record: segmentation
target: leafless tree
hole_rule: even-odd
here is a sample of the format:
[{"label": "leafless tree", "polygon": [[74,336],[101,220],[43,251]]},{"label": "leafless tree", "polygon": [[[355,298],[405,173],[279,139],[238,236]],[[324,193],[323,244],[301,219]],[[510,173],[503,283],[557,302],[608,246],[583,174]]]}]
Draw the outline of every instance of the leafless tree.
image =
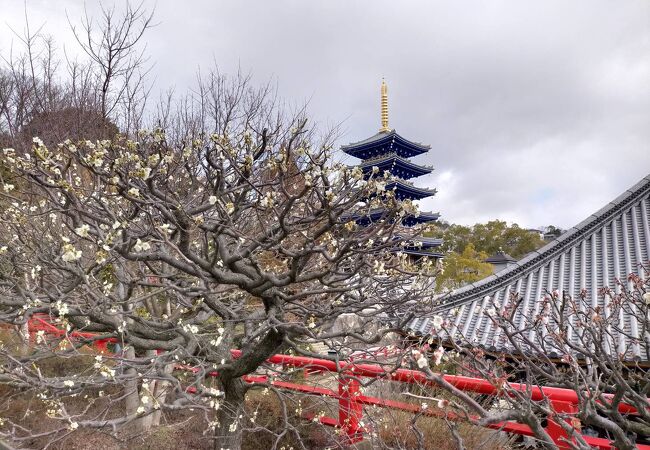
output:
[{"label": "leafless tree", "polygon": [[119,106],[123,109],[118,115],[123,121],[123,129],[130,131],[137,129],[147,91],[145,79],[147,68],[146,48],[140,48],[139,44],[144,34],[153,24],[153,11],[147,11],[141,3],[135,7],[127,3],[120,17],[115,8],[106,8],[102,5],[98,28],[96,30],[93,18],[86,13],[80,28],[70,19],[69,22],[78,43],[88,56],[93,67],[92,73],[97,77],[98,91],[98,102],[102,116],[107,120]]},{"label": "leafless tree", "polygon": [[[318,140],[303,114],[286,115],[275,106],[275,98],[266,87],[256,91],[245,76],[231,81],[221,76],[210,78],[203,94],[215,132],[177,140],[181,145],[169,145],[164,129],[141,133],[137,140],[72,141],[50,149],[35,137],[32,148],[25,154],[4,150],[12,172],[25,180],[21,189],[3,189],[2,196],[13,204],[2,213],[3,269],[0,279],[0,321],[21,325],[40,313],[72,336],[75,332],[94,333],[69,339],[66,349],[39,334],[34,351],[20,357],[4,349],[5,368],[1,381],[22,390],[38,390],[60,425],[46,434],[54,437],[78,427],[112,429],[135,422],[142,430],[158,422],[161,412],[186,408],[202,411],[214,429],[215,448],[239,448],[241,440],[243,405],[248,387],[241,377],[261,370],[270,354],[286,351],[333,359],[376,342],[409,318],[409,312],[431,284],[430,264],[412,265],[402,250],[419,230],[400,227],[400,219],[415,212],[411,201],[398,201],[385,188],[387,180],[382,175],[366,180],[361,172],[331,162],[331,142]],[[86,344],[110,338],[120,349],[69,377],[47,377],[38,367],[43,358],[73,356]],[[62,399],[70,395],[95,393],[118,384],[127,389],[111,393],[113,400],[125,399],[126,409],[119,417],[68,412]],[[341,314],[355,314],[359,319],[356,325],[337,330],[330,325]],[[21,442],[32,435],[15,422],[4,435]],[[385,208],[382,220],[360,226],[359,220],[378,207]],[[310,352],[310,344],[330,345],[338,354],[329,356]],[[242,350],[236,359],[230,352],[234,347]]]},{"label": "leafless tree", "polygon": [[136,7],[127,4],[121,15],[114,9],[102,9],[97,23],[86,14],[79,27],[70,22],[76,39],[88,58],[73,59],[59,56],[61,51],[42,26],[35,29],[30,24],[26,7],[23,31],[15,31],[16,45],[6,50],[6,54],[0,55],[0,133],[8,137],[13,147],[22,147],[26,138],[29,146],[35,130],[46,144],[53,145],[68,138],[77,139],[82,137],[91,139],[112,138],[117,129],[128,136],[145,126],[145,111],[151,86],[147,80],[149,68],[144,54],[145,48],[142,44],[144,34],[152,25],[153,12],[146,11],[141,4]]},{"label": "leafless tree", "polygon": [[[469,422],[484,426],[507,420],[512,420],[530,426],[542,448],[557,448],[544,426],[550,417],[563,428],[569,438],[565,444],[567,448],[586,449],[591,448],[582,437],[581,432],[608,438],[620,449],[635,449],[637,440],[650,437],[650,376],[643,362],[650,360],[648,340],[650,335],[650,278],[631,273],[626,280],[620,281],[612,288],[603,288],[598,291],[599,301],[594,303],[584,289],[578,299],[558,291],[546,292],[534,317],[527,319],[521,312],[521,296],[515,292],[500,305],[492,300],[476,314],[486,315],[497,327],[500,341],[494,343],[501,351],[495,351],[482,347],[469,337],[456,332],[454,341],[444,337],[452,334],[452,320],[437,316],[436,331],[428,338],[430,343],[443,344],[435,352],[435,363],[446,361],[456,370],[489,381],[504,394],[498,403],[486,406],[473,397],[457,389],[436,372],[436,364],[423,364],[427,378],[450,394],[443,408],[466,418]],[[564,388],[577,392],[577,404],[574,411],[557,411],[548,399],[534,399],[535,386],[547,386]],[[636,330],[620,318],[625,316],[635,323]],[[512,388],[514,382],[523,384],[524,388]],[[630,358],[631,354],[641,354],[641,359]],[[641,273],[650,274],[646,267]]]}]

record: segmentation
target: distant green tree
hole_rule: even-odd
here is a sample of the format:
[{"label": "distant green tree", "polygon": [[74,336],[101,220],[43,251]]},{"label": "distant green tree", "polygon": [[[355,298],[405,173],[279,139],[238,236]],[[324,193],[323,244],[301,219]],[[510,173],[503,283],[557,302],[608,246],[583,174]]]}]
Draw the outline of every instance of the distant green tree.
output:
[{"label": "distant green tree", "polygon": [[553,225],[548,225],[550,226],[546,227],[546,234],[550,234],[554,236],[556,238],[560,236],[563,232],[564,231],[560,228]]},{"label": "distant green tree", "polygon": [[430,236],[440,237],[444,240],[443,251],[448,252],[462,253],[471,243],[477,252],[483,252],[488,256],[502,250],[513,257],[518,259],[544,245],[544,241],[540,237],[538,233],[529,231],[520,227],[516,224],[508,226],[505,221],[495,220],[486,223],[469,226],[450,224],[433,225],[425,235]]},{"label": "distant green tree", "polygon": [[436,278],[436,291],[441,292],[455,289],[467,284],[475,282],[492,274],[493,268],[491,264],[483,262],[488,256],[485,252],[477,251],[472,243],[469,243],[461,253],[453,251],[446,254],[443,260],[443,271]]}]

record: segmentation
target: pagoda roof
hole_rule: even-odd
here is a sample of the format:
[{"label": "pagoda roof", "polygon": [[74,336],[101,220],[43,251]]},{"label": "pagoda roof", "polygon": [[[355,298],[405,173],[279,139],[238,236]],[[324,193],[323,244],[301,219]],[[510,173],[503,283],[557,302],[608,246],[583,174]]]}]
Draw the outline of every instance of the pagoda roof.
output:
[{"label": "pagoda roof", "polygon": [[428,237],[422,236],[415,238],[424,245],[422,246],[437,246],[442,245],[443,241],[443,239],[439,238]]},{"label": "pagoda roof", "polygon": [[360,166],[364,173],[371,173],[373,167],[377,167],[381,172],[388,171],[393,175],[404,179],[408,179],[428,174],[433,171],[433,167],[415,164],[408,160],[399,156],[395,153],[391,153],[372,159],[363,161],[363,162]]},{"label": "pagoda roof", "polygon": [[427,256],[439,258],[443,258],[443,253],[440,251],[434,251],[434,249],[439,249],[443,243],[443,239],[429,237],[419,236],[412,239],[413,243],[418,245],[408,245],[403,250],[406,254],[417,256]]},{"label": "pagoda roof", "polygon": [[493,264],[500,264],[507,263],[516,262],[516,259],[506,253],[502,251],[498,251],[498,252],[491,256],[486,259],[485,262]]},{"label": "pagoda roof", "polygon": [[401,180],[396,180],[398,181],[391,182],[386,185],[386,190],[393,190],[397,199],[401,200],[406,199],[417,200],[435,195],[437,193],[437,189],[420,188]]},{"label": "pagoda roof", "polygon": [[[440,215],[439,213],[425,212],[420,212],[417,217],[414,215],[408,215],[402,219],[402,225],[409,227],[419,224],[437,220]],[[386,210],[382,208],[375,208],[366,213],[355,214],[357,223],[364,225],[379,220],[383,218]],[[418,238],[421,240],[425,238]]]},{"label": "pagoda roof", "polygon": [[440,213],[426,212],[420,212],[418,216],[410,215],[406,217],[402,220],[402,224],[406,226],[413,226],[413,225],[435,221],[440,217]]},{"label": "pagoda roof", "polygon": [[412,237],[408,237],[397,235],[402,239],[413,242],[407,242],[409,247],[416,248],[414,247],[421,248],[429,248],[438,247],[442,245],[444,239],[438,238],[420,236]]},{"label": "pagoda roof", "polygon": [[445,255],[441,252],[435,252],[428,250],[415,249],[409,248],[404,248],[403,252],[410,255],[419,256],[425,256],[430,257],[441,258]]},{"label": "pagoda roof", "polygon": [[341,150],[347,154],[364,160],[376,157],[388,153],[396,153],[399,157],[407,158],[426,153],[430,148],[430,146],[408,140],[399,135],[394,129],[387,132],[381,131],[368,139],[342,146]]},{"label": "pagoda roof", "polygon": [[[514,348],[501,329],[484,311],[492,307],[503,311],[508,304],[511,295],[518,294],[519,298],[515,311],[510,312],[520,330],[533,322],[544,306],[546,293],[556,290],[584,302],[582,306],[607,311],[609,298],[598,293],[599,289],[609,287],[618,294],[621,290],[620,283],[627,283],[629,273],[643,278],[648,275],[644,266],[650,259],[650,174],[598,211],[548,244],[494,275],[436,298],[439,305],[434,308],[433,314],[444,316],[452,326],[437,337],[442,340],[459,340],[465,338],[491,351],[502,353],[514,352]],[[634,314],[634,309],[622,308],[616,329],[612,329],[612,343],[603,347],[605,352],[620,356],[623,360],[650,363],[650,342],[643,334],[642,316]],[[549,356],[558,358],[561,352],[542,335],[532,330],[525,337],[548,351]],[[428,334],[433,332],[431,316],[413,319],[406,328],[417,334]],[[569,341],[579,349],[581,336],[572,326],[567,331]],[[550,320],[556,322],[554,315]]]}]

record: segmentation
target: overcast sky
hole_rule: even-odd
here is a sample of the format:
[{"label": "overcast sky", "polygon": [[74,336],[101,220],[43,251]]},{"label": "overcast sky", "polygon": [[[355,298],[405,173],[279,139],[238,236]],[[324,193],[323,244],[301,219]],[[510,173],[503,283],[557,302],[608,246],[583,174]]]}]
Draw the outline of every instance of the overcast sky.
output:
[{"label": "overcast sky", "polygon": [[[650,1],[521,1],[356,1],[344,0],[300,1],[175,1],[144,2],[154,8],[157,25],[145,37],[152,62],[156,88],[182,91],[193,83],[197,68],[217,63],[222,72],[234,73],[239,65],[261,82],[274,79],[284,100],[298,104],[309,100],[311,115],[323,124],[342,124],[341,144],[363,139],[379,131],[379,85],[383,76],[389,85],[390,125],[406,138],[432,145],[431,151],[415,161],[435,166],[435,173],[417,180],[418,185],[438,188],[438,196],[423,201],[423,210],[439,211],[448,222],[470,224],[497,218],[529,227],[552,224],[570,228],[650,173]],[[71,53],[74,46],[64,13],[75,19],[83,13],[82,1],[26,1],[32,26],[40,25]],[[9,49],[12,37],[7,25],[21,30],[24,20],[24,3],[20,0],[0,0],[0,53]],[[91,15],[98,2],[86,1]]]}]

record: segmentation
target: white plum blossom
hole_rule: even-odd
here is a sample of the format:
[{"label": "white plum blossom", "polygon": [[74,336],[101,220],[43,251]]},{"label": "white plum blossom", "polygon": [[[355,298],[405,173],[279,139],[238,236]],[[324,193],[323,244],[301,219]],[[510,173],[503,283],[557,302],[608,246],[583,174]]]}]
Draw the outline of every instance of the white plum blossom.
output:
[{"label": "white plum blossom", "polygon": [[15,187],[13,184],[11,184],[5,183],[3,187],[3,188],[5,192],[9,192],[16,188]]},{"label": "white plum blossom", "polygon": [[355,179],[359,180],[363,178],[363,172],[361,168],[357,166],[355,166],[351,171],[351,176]]},{"label": "white plum blossom", "polygon": [[74,382],[73,380],[66,380],[63,382],[64,386],[69,387],[73,387],[75,383]]},{"label": "white plum blossom", "polygon": [[643,300],[644,300],[646,304],[650,305],[650,292],[647,292],[643,294]]},{"label": "white plum blossom", "polygon": [[65,244],[63,248],[64,252],[62,256],[62,260],[65,262],[70,262],[75,261],[80,259],[82,255],[82,251],[81,250],[77,250],[72,244]]},{"label": "white plum blossom", "polygon": [[274,203],[272,194],[271,192],[267,192],[264,197],[260,200],[260,205],[263,207],[268,207],[273,206]]},{"label": "white plum blossom", "polygon": [[420,350],[413,350],[412,352],[412,356],[416,363],[419,368],[422,369],[429,366],[429,362],[424,353],[419,351]]},{"label": "white plum blossom", "polygon": [[435,330],[438,331],[441,329],[444,323],[444,319],[440,316],[434,316],[432,321],[432,325]]},{"label": "white plum blossom", "polygon": [[147,242],[143,242],[139,239],[137,239],[136,243],[133,248],[137,252],[148,251],[151,247],[149,243]]},{"label": "white plum blossom", "polygon": [[198,333],[199,330],[197,326],[195,325],[186,324],[182,327],[185,332],[194,334]]},{"label": "white plum blossom", "polygon": [[210,205],[215,205],[217,201],[217,197],[213,195],[209,197],[208,201]]},{"label": "white plum blossom", "polygon": [[83,225],[75,229],[75,231],[79,236],[84,237],[88,237],[89,233],[89,229],[90,229],[88,224],[83,224]]},{"label": "white plum blossom", "polygon": [[441,345],[433,354],[434,358],[433,360],[435,365],[439,365],[441,362],[445,351],[443,347]]},{"label": "white plum blossom", "polygon": [[140,196],[140,192],[138,188],[133,187],[128,190],[128,194],[133,197],[138,197]]},{"label": "white plum blossom", "polygon": [[496,309],[492,307],[488,308],[483,312],[487,315],[491,317],[496,315]]},{"label": "white plum blossom", "polygon": [[55,305],[56,309],[58,310],[59,316],[63,317],[69,313],[69,307],[67,303],[62,302],[58,300]]},{"label": "white plum blossom", "polygon": [[111,378],[115,376],[115,370],[106,366],[102,366],[101,370],[100,371],[100,375],[101,375],[105,378]]}]

